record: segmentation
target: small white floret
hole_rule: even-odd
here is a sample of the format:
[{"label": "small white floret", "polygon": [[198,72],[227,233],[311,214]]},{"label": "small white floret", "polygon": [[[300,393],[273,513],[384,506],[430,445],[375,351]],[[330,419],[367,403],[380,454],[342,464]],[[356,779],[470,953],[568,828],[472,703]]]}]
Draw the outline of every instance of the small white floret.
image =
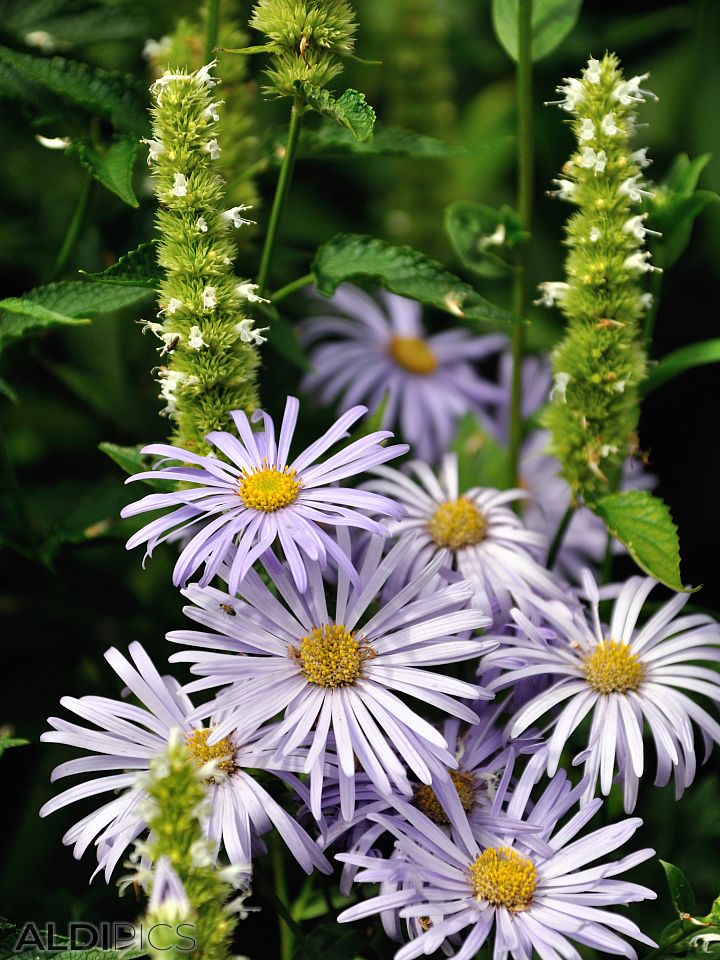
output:
[{"label": "small white floret", "polygon": [[186,176],[179,172],[174,175],[173,187],[171,191],[172,196],[183,197],[187,195],[188,191],[188,182]]}]

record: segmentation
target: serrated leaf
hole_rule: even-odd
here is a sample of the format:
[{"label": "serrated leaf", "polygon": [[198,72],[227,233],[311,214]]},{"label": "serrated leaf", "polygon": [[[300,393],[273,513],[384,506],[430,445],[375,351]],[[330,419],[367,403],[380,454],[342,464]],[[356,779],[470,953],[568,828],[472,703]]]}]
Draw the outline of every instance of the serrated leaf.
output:
[{"label": "serrated leaf", "polygon": [[[558,46],[574,27],[578,19],[583,0],[534,0],[532,8],[532,60],[536,61],[548,55]],[[500,43],[513,60],[518,61],[518,24],[519,0],[492,0],[492,16],[494,29]]]},{"label": "serrated leaf", "polygon": [[527,240],[528,233],[524,231],[518,213],[506,205],[499,210],[487,205],[470,201],[456,201],[448,206],[445,213],[445,228],[457,255],[465,268],[484,278],[505,277],[512,273],[513,266],[500,255],[515,250]]},{"label": "serrated leaf", "polygon": [[629,490],[604,496],[589,506],[605,523],[610,533],[624,545],[637,564],[648,574],[675,591],[685,592],[680,576],[680,557],[677,530],[668,507],[663,501],[646,491]]},{"label": "serrated leaf", "polygon": [[142,287],[127,286],[122,288],[116,288],[100,283],[81,281],[67,281],[37,287],[22,297],[0,300],[0,350],[10,342],[40,329],[49,329],[64,325],[90,323],[89,317],[123,308],[149,296],[148,290]]},{"label": "serrated leaf", "polygon": [[687,914],[694,915],[696,910],[696,903],[693,889],[689,881],[680,868],[668,862],[661,859],[660,863],[664,870],[672,901],[679,914]]},{"label": "serrated leaf", "polygon": [[319,248],[312,269],[316,279],[316,287],[322,295],[331,296],[340,284],[353,280],[376,284],[390,291],[471,321],[488,323],[493,325],[514,323],[516,319],[512,313],[487,301],[469,284],[447,270],[442,264],[407,246],[394,246],[380,239],[356,234],[340,234]]},{"label": "serrated leaf", "polygon": [[132,187],[132,177],[139,144],[138,139],[131,135],[118,138],[107,148],[98,147],[89,140],[74,140],[67,152],[76,154],[81,162],[92,174],[95,179],[129,205],[136,208],[140,205]]},{"label": "serrated leaf", "polygon": [[86,324],[91,322],[89,318],[73,317],[48,308],[39,303],[33,302],[27,298],[6,298],[0,302],[0,350],[9,343],[26,335],[38,329],[48,329],[64,325]]},{"label": "serrated leaf", "polygon": [[372,138],[376,115],[374,110],[366,101],[364,94],[351,88],[344,91],[342,95],[336,100],[328,90],[298,80],[292,85],[296,91],[313,110],[333,120],[339,125],[348,129],[356,139],[362,142]]},{"label": "serrated leaf", "polygon": [[40,88],[71,102],[95,115],[110,120],[116,129],[138,135],[146,129],[148,121],[144,105],[145,89],[130,76],[108,71],[58,56],[49,58],[35,56],[0,47],[0,64],[9,69],[0,74],[3,78],[0,91],[10,96],[16,94],[19,83],[25,83],[23,99],[31,103],[35,98],[34,91]]},{"label": "serrated leaf", "polygon": [[421,134],[395,126],[376,125],[371,140],[359,141],[350,130],[330,122],[324,122],[316,129],[304,128],[301,133],[300,148],[302,155],[311,157],[318,156],[326,157],[354,155],[363,156],[404,156],[425,159],[475,155],[497,146],[501,137],[480,146],[471,147],[449,144],[437,138]]},{"label": "serrated leaf", "polygon": [[157,288],[161,279],[161,273],[156,261],[156,241],[149,241],[141,244],[136,248],[121,256],[117,262],[101,272],[84,274],[88,279],[101,283],[116,285],[138,286],[153,290]]},{"label": "serrated leaf", "polygon": [[463,491],[479,486],[501,489],[506,488],[509,472],[508,451],[495,440],[480,424],[474,414],[468,413],[460,420],[456,436],[452,448],[458,456],[459,489]]},{"label": "serrated leaf", "polygon": [[[142,455],[140,451],[145,444],[133,446],[122,446],[109,442],[101,442],[98,446],[99,450],[108,456],[130,476],[151,469],[154,458]],[[165,492],[176,489],[177,485],[173,481],[168,481],[147,479],[143,482],[156,489]]]},{"label": "serrated leaf", "polygon": [[26,739],[13,737],[5,735],[1,735],[0,738],[0,757],[8,749],[20,746],[28,745],[30,741]]},{"label": "serrated leaf", "polygon": [[712,339],[685,346],[663,357],[651,371],[641,386],[642,395],[646,396],[658,388],[687,370],[703,365],[720,362],[720,339]]}]

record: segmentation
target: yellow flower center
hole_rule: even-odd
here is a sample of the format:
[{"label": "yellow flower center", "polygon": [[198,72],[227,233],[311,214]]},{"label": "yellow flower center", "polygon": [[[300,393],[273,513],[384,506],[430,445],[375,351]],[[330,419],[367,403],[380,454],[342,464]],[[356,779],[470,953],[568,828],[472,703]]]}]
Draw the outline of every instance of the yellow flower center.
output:
[{"label": "yellow flower center", "polygon": [[418,375],[427,375],[435,371],[439,362],[424,340],[414,337],[395,336],[390,340],[389,351],[390,357],[405,370]]},{"label": "yellow flower center", "polygon": [[637,689],[645,674],[644,666],[630,650],[628,645],[610,640],[598,644],[592,653],[584,659],[583,669],[589,685],[598,693],[607,694],[615,692],[626,693]]},{"label": "yellow flower center", "polygon": [[298,480],[296,471],[286,467],[279,469],[274,466],[265,466],[261,468],[256,468],[249,472],[243,470],[239,487],[238,494],[247,507],[264,512],[271,512],[284,508],[296,500],[303,484]]},{"label": "yellow flower center", "polygon": [[428,527],[431,538],[439,547],[447,547],[454,550],[479,543],[485,537],[487,526],[485,519],[473,502],[463,496],[458,499],[447,501],[438,506],[429,523]]},{"label": "yellow flower center", "polygon": [[[415,803],[418,808],[435,823],[443,825],[448,825],[450,821],[435,792],[431,786],[423,784],[415,788]],[[462,807],[467,814],[473,807],[475,802],[475,782],[472,774],[464,771],[454,771],[449,771],[451,779],[457,791]]]},{"label": "yellow flower center", "polygon": [[485,900],[495,906],[503,906],[512,913],[527,909],[531,904],[537,881],[537,871],[532,861],[523,857],[508,847],[488,848],[478,856],[470,867],[470,880],[476,900]]},{"label": "yellow flower center", "polygon": [[309,634],[301,639],[299,646],[290,648],[290,656],[299,663],[301,672],[307,680],[320,686],[333,688],[351,686],[361,675],[364,662],[374,657],[376,653],[365,641],[357,639],[355,633],[347,630],[343,624],[326,624],[312,630]]},{"label": "yellow flower center", "polygon": [[[216,769],[229,777],[237,771],[236,756],[236,749],[229,737],[224,738],[209,746],[207,742],[213,728],[197,729],[186,736],[185,740],[192,764],[198,769],[202,768],[205,764],[211,761],[216,761]],[[215,783],[215,777],[209,776],[206,782]]]}]

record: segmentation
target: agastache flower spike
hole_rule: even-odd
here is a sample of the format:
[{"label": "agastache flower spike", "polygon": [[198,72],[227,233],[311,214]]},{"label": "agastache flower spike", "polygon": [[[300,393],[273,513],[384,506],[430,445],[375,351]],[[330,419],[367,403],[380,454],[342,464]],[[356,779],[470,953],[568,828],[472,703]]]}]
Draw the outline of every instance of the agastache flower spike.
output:
[{"label": "agastache flower spike", "polygon": [[546,421],[552,435],[552,452],[562,463],[563,474],[575,496],[591,499],[607,492],[636,443],[638,411],[638,385],[645,375],[645,357],[636,328],[648,304],[639,282],[644,273],[653,270],[649,252],[641,247],[648,231],[635,205],[651,194],[643,181],[642,168],[647,165],[644,149],[632,152],[628,140],[636,127],[634,106],[650,95],[639,87],[644,76],[625,81],[615,54],[607,54],[600,60],[590,59],[580,79],[567,80],[559,89],[566,95],[560,106],[574,117],[570,122],[579,144],[564,168],[557,195],[579,207],[566,226],[567,242],[566,283],[542,283],[539,303],[550,306],[557,303],[568,320],[568,331],[553,355],[555,384]]},{"label": "agastache flower spike", "polygon": [[[216,82],[211,73],[212,63],[192,72],[165,72],[151,86],[154,101],[152,139],[147,141],[153,180],[160,207],[156,218],[159,231],[158,261],[165,274],[159,290],[161,330],[154,331],[163,342],[169,365],[160,370],[161,396],[166,402],[165,412],[174,423],[174,439],[182,448],[202,454],[208,450],[206,434],[229,427],[233,409],[251,413],[257,406],[255,378],[258,339],[250,335],[251,320],[243,316],[243,303],[232,268],[236,250],[227,219],[237,227],[249,222],[238,215],[244,204],[227,209],[218,163],[220,148],[215,120],[218,104],[212,95]],[[245,323],[242,336],[237,324]]]}]

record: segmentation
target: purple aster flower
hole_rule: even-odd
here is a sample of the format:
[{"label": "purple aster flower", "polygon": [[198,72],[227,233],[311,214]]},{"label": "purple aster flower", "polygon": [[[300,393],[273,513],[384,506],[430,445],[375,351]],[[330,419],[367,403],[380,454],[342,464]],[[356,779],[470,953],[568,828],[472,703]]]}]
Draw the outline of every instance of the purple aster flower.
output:
[{"label": "purple aster flower", "polygon": [[[309,591],[301,596],[284,568],[273,564],[266,568],[278,594],[273,593],[254,570],[239,586],[239,601],[211,588],[189,587],[184,593],[194,604],[183,612],[214,632],[176,631],[167,635],[169,640],[202,648],[174,655],[171,660],[189,661],[201,679],[188,686],[187,690],[229,685],[218,693],[214,703],[195,712],[198,717],[212,711],[224,711],[226,718],[213,733],[211,743],[235,727],[253,729],[283,710],[284,718],[262,743],[276,745],[279,758],[291,753],[309,735],[311,740],[304,771],[310,773],[312,813],[320,818],[325,755],[330,734],[334,735],[343,816],[349,820],[354,810],[356,758],[381,793],[412,793],[405,762],[423,783],[431,783],[433,763],[456,767],[443,735],[399,698],[401,692],[469,722],[478,722],[475,712],[454,698],[488,698],[483,688],[424,668],[476,658],[492,646],[483,639],[456,636],[490,624],[479,610],[463,609],[472,595],[472,585],[464,582],[441,586],[427,597],[422,592],[447,558],[441,553],[388,603],[366,615],[386,580],[402,560],[406,544],[399,544],[382,559],[384,540],[372,537],[359,565],[360,587],[354,586],[340,568],[333,606],[328,609],[325,586],[318,565],[308,566]],[[349,552],[349,533],[343,530],[341,538]],[[230,604],[236,616],[225,614]],[[405,760],[401,763],[391,743]]]},{"label": "purple aster flower", "polygon": [[657,582],[649,578],[631,577],[617,595],[609,627],[601,625],[598,610],[600,595],[588,572],[583,580],[592,608],[591,617],[558,604],[535,600],[546,621],[554,626],[562,643],[550,643],[525,619],[516,636],[505,637],[500,648],[484,658],[482,667],[504,667],[504,674],[490,683],[492,689],[500,689],[532,676],[554,676],[555,682],[525,705],[509,723],[510,736],[516,736],[545,715],[555,726],[548,742],[548,772],[552,774],[571,735],[589,714],[592,718],[586,747],[574,760],[585,765],[586,788],[584,803],[594,795],[598,781],[603,794],[610,792],[616,768],[622,778],[626,813],[633,810],[645,764],[644,732],[647,727],[653,738],[657,757],[656,785],[665,786],[674,773],[677,797],[694,779],[696,764],[692,721],[700,728],[708,751],[713,741],[720,743],[720,725],[688,693],[707,697],[717,706],[720,702],[720,676],[710,662],[720,661],[720,627],[711,617],[701,614],[676,616],[688,600],[688,594],[676,594],[640,627],[637,623],[647,597]]},{"label": "purple aster flower", "polygon": [[313,349],[309,356],[314,370],[304,380],[302,389],[326,404],[339,399],[342,411],[362,400],[374,411],[387,398],[382,424],[386,429],[397,426],[418,457],[435,463],[451,444],[459,417],[470,411],[481,411],[502,401],[502,390],[477,375],[473,362],[504,349],[508,338],[500,335],[474,337],[466,329],[454,328],[428,337],[422,326],[420,304],[389,293],[381,293],[381,303],[352,285],[342,285],[329,303],[334,315],[312,318],[303,325],[302,339],[306,343],[332,338]]},{"label": "purple aster flower", "polygon": [[88,727],[53,717],[48,721],[54,729],[41,735],[42,741],[66,744],[87,751],[90,755],[60,764],[52,773],[51,781],[78,774],[112,773],[80,783],[60,793],[41,808],[42,817],[76,801],[113,792],[114,798],[79,821],[62,839],[66,845],[74,844],[74,855],[78,860],[94,840],[98,850],[98,870],[104,870],[107,881],[127,847],[145,830],[145,795],[140,774],[150,768],[151,759],[166,752],[170,736],[183,735],[191,758],[206,778],[210,808],[205,832],[212,842],[223,846],[231,864],[250,864],[253,853],[265,852],[260,836],[275,827],[300,864],[308,873],[315,867],[330,873],[330,865],[312,840],[246,769],[263,769],[282,777],[285,771],[302,771],[304,759],[299,751],[286,751],[282,757],[274,757],[255,735],[243,736],[231,730],[221,739],[209,742],[217,720],[214,716],[208,728],[188,719],[195,707],[173,678],[161,677],[140,644],[132,643],[129,648],[132,663],[113,647],[104,656],[142,706],[103,697],[62,698],[62,705],[94,727]]},{"label": "purple aster flower", "polygon": [[563,594],[561,587],[537,561],[547,550],[547,541],[542,535],[527,530],[508,504],[526,495],[520,490],[497,490],[475,487],[461,494],[459,488],[457,455],[447,453],[437,476],[425,463],[414,461],[407,466],[416,479],[396,470],[380,467],[373,471],[380,479],[371,481],[365,486],[402,503],[406,510],[406,517],[389,523],[389,529],[405,547],[404,561],[398,567],[389,588],[393,591],[412,579],[417,571],[441,550],[451,550],[452,565],[462,577],[473,583],[475,605],[502,621],[506,618],[518,590],[532,590],[543,596],[561,598]]},{"label": "purple aster flower", "polygon": [[272,418],[258,410],[251,420],[262,420],[263,428],[255,433],[242,410],[231,413],[240,438],[218,430],[205,437],[227,460],[205,456],[164,444],[148,445],[142,452],[192,464],[161,467],[129,477],[127,482],[149,478],[182,481],[183,487],[168,493],[153,493],[122,509],[123,517],[175,507],[134,534],[127,543],[128,549],[146,542],[148,556],[159,542],[180,535],[195,534],[185,544],[173,572],[173,583],[181,586],[204,563],[201,585],[208,584],[236,546],[228,578],[232,593],[253,565],[278,539],[299,590],[307,589],[306,560],[318,561],[324,568],[329,556],[353,577],[353,565],[324,527],[355,527],[384,536],[387,529],[365,513],[397,518],[402,510],[394,502],[366,491],[335,486],[339,482],[408,452],[406,445],[381,446],[392,434],[388,431],[374,432],[351,443],[320,463],[316,462],[332,445],[347,436],[347,431],[367,410],[359,405],[348,411],[323,435],[289,463],[289,452],[298,416],[298,400],[288,398],[277,443]]},{"label": "purple aster flower", "polygon": [[[413,804],[434,822],[448,830],[452,827],[460,831],[469,831],[477,842],[491,843],[497,827],[497,818],[490,813],[502,774],[517,752],[532,752],[540,747],[539,741],[528,738],[525,744],[510,745],[508,739],[496,722],[503,705],[480,703],[476,707],[479,721],[477,725],[462,724],[457,718],[446,719],[441,728],[449,749],[458,762],[455,769],[439,768],[433,771],[433,784],[413,784]],[[365,856],[385,833],[385,825],[368,819],[370,813],[395,813],[395,800],[381,795],[368,776],[361,772],[356,775],[356,794],[359,804],[351,821],[343,819],[340,810],[340,789],[337,781],[327,783],[322,800],[323,820],[321,837],[324,850],[342,840],[346,851]],[[340,892],[349,895],[357,869],[351,862],[345,862],[340,882]]]},{"label": "purple aster flower", "polygon": [[[407,960],[458,944],[454,960],[471,960],[494,932],[493,960],[531,960],[534,951],[545,960],[581,960],[574,943],[636,960],[636,953],[623,936],[654,946],[633,922],[621,915],[603,908],[656,897],[650,889],[615,877],[653,855],[648,848],[614,861],[596,864],[631,838],[642,821],[631,818],[578,838],[578,834],[601,805],[599,800],[571,815],[558,830],[558,823],[570,812],[584,783],[572,790],[564,772],[559,773],[532,804],[531,793],[545,759],[540,753],[531,760],[510,794],[507,773],[492,809],[498,814],[498,833],[494,845],[483,848],[461,835],[450,836],[410,804],[398,801],[399,816],[371,815],[396,837],[395,854],[388,859],[342,854],[336,858],[364,867],[355,880],[382,884],[380,894],[339,914],[340,923],[381,913],[386,931],[400,941],[402,919],[409,941],[395,953],[395,960]],[[510,823],[521,818],[537,830],[517,832]]]}]

